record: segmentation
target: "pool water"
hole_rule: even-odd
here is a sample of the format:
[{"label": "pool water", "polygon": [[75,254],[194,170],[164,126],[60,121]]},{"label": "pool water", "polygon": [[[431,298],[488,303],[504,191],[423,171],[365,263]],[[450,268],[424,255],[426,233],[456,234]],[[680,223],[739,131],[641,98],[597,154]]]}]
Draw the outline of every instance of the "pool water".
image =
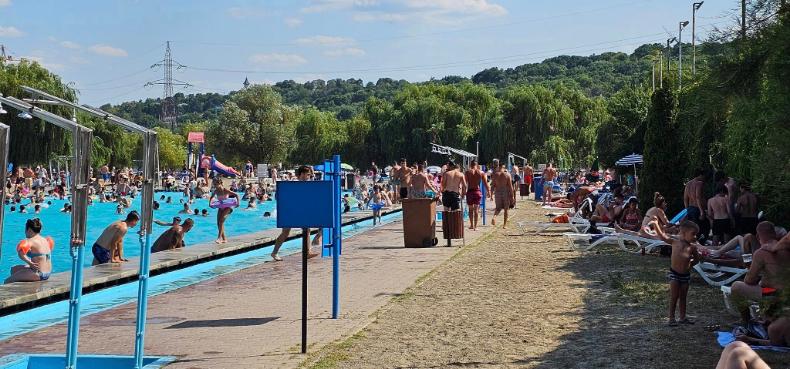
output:
[{"label": "pool water", "polygon": [[[60,212],[67,200],[48,200],[53,203],[47,208],[42,208],[40,214],[34,214],[32,206],[26,214],[19,213],[19,206],[15,204],[16,212],[10,212],[10,205],[5,205],[5,215],[2,242],[2,254],[0,258],[0,281],[8,277],[11,266],[22,264],[17,255],[16,246],[19,241],[24,238],[24,227],[26,220],[39,217],[43,224],[42,235],[51,237],[56,241],[52,257],[54,273],[70,270],[71,260],[68,242],[70,234],[71,214]],[[169,222],[178,215],[182,220],[191,217],[195,222],[193,229],[184,236],[186,246],[214,241],[217,237],[216,216],[217,210],[209,208],[207,199],[198,199],[191,205],[191,209],[208,209],[207,217],[190,214],[179,214],[183,207],[179,200],[187,200],[181,193],[157,193],[156,199],[160,204],[160,208],[154,211],[154,219]],[[275,201],[267,201],[250,210],[245,210],[247,202],[242,200],[242,205],[234,210],[225,223],[227,238],[270,229],[276,226]],[[105,228],[114,221],[123,220],[131,209],[140,212],[140,196],[133,200],[131,208],[125,210],[124,214],[116,214],[116,204],[95,202],[89,207],[88,216],[85,265],[90,265],[93,259],[90,248]],[[127,233],[124,239],[124,257],[140,256],[139,224]],[[168,226],[153,225],[152,244]],[[172,198],[172,204],[160,199],[162,194]],[[273,214],[265,219],[263,213],[267,211]]]}]

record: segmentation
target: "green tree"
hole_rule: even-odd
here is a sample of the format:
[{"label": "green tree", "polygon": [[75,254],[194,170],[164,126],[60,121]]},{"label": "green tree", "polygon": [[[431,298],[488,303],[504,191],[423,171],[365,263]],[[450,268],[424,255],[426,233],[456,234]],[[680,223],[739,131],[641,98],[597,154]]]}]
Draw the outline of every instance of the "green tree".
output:
[{"label": "green tree", "polygon": [[156,131],[159,147],[159,155],[160,167],[163,168],[177,169],[181,168],[185,160],[186,154],[186,139],[181,135],[175,133],[165,128],[157,127],[153,129]]},{"label": "green tree", "polygon": [[652,206],[653,192],[660,192],[670,203],[670,214],[682,209],[683,189],[683,177],[680,173],[684,173],[687,164],[679,154],[681,146],[678,136],[679,131],[677,125],[678,103],[677,96],[673,87],[666,83],[664,88],[656,90],[652,97],[652,105],[648,117],[644,143],[644,164],[640,174],[639,191],[640,201],[643,209],[647,209]]},{"label": "green tree", "polygon": [[606,108],[611,118],[602,124],[597,131],[596,149],[600,162],[607,166],[612,166],[619,159],[626,155],[633,153],[644,153],[644,138],[647,118],[651,103],[650,96],[647,90],[636,88],[626,88],[619,91],[606,101]]},{"label": "green tree", "polygon": [[331,112],[322,112],[314,108],[308,108],[302,115],[296,126],[295,133],[295,137],[298,144],[291,153],[291,162],[295,163],[306,164],[318,163],[328,158],[346,144],[347,140],[346,132],[340,123]]}]

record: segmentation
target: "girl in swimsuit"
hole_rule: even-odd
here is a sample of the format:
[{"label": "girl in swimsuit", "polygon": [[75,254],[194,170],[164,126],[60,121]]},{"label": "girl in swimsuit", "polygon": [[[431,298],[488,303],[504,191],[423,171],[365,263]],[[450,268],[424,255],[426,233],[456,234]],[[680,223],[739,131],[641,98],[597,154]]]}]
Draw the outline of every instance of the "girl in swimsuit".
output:
[{"label": "girl in swimsuit", "polygon": [[[217,209],[217,215],[218,237],[215,243],[223,243],[227,242],[225,234],[225,229],[224,224],[228,216],[233,212],[233,208],[223,208],[225,207]],[[231,198],[237,198],[235,207],[239,207],[238,195],[235,193],[224,188],[221,183],[218,183],[214,192],[209,199],[210,204],[215,196],[219,202]]]},{"label": "girl in swimsuit", "polygon": [[622,215],[620,222],[620,226],[624,229],[635,231],[639,231],[641,227],[642,221],[642,217],[637,207],[637,202],[636,198],[631,198],[627,203]]},{"label": "girl in swimsuit", "polygon": [[11,268],[11,276],[6,279],[4,283],[43,281],[48,279],[52,271],[51,254],[55,242],[49,237],[42,237],[40,233],[42,226],[40,219],[28,219],[25,226],[26,238],[17,245],[18,256],[26,265],[18,265]]}]

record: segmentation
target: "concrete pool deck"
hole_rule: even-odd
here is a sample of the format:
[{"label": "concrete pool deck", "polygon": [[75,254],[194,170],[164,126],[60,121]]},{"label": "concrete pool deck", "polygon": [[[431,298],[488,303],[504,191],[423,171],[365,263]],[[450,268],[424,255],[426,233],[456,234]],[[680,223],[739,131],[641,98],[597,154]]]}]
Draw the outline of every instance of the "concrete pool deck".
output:
[{"label": "concrete pool deck", "polygon": [[[272,245],[279,234],[279,229],[270,229],[265,231],[230,238],[228,243],[218,245],[213,242],[198,244],[181,249],[151,254],[151,276],[225,256]],[[14,283],[0,286],[0,316],[49,303],[68,299],[70,287],[70,271],[54,273],[48,281],[40,282]],[[139,257],[131,257],[129,262],[121,264],[107,264],[85,268],[83,288],[84,293],[131,281],[137,280],[139,265]],[[342,215],[342,223],[346,225],[372,218],[372,211],[356,211]],[[294,230],[289,239],[301,237],[301,230]],[[401,208],[397,207],[383,213],[383,215],[399,212]],[[86,260],[92,260],[90,249],[86,248]],[[139,247],[139,243],[125,247]],[[158,235],[152,235],[153,242]]]},{"label": "concrete pool deck", "polygon": [[[297,367],[306,357],[299,353],[300,334],[301,258],[297,253],[278,263],[268,262],[150,298],[146,342],[146,355],[175,355],[179,360],[166,367],[187,369],[210,368],[266,368]],[[309,265],[309,352],[314,352],[328,344],[356,333],[373,320],[373,314],[393,298],[403,293],[421,277],[443,263],[458,252],[459,248],[438,247],[418,249],[403,248],[402,223],[398,220],[344,239],[344,254],[341,259],[341,319],[331,320],[332,258],[312,259]],[[132,354],[134,341],[135,304],[130,303],[82,318],[80,353]],[[64,324],[58,324],[0,342],[0,355],[23,352],[55,353],[64,351],[66,330]],[[475,232],[465,231],[469,244],[491,232],[492,227],[486,226]],[[441,246],[441,227],[436,227]]]}]

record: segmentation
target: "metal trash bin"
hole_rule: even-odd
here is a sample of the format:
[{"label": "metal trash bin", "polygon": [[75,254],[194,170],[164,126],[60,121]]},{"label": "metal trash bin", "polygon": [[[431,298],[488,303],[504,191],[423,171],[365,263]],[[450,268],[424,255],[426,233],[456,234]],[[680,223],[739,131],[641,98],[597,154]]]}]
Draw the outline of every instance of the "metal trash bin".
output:
[{"label": "metal trash bin", "polygon": [[433,247],[439,242],[436,236],[436,202],[432,199],[402,199],[403,220],[404,246],[410,248]]},{"label": "metal trash bin", "polygon": [[463,210],[455,210],[451,211],[442,211],[442,226],[443,238],[447,240],[447,247],[451,246],[451,240],[456,239],[463,239],[465,244],[464,231],[464,225]]}]

